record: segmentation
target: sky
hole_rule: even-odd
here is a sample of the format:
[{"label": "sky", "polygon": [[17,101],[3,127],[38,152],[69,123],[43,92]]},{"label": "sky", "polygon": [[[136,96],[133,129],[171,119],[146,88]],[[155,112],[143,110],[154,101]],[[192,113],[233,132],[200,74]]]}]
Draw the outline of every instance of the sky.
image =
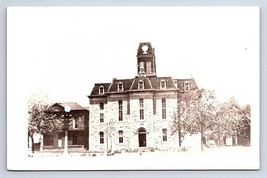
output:
[{"label": "sky", "polygon": [[123,79],[134,78],[137,74],[137,61],[136,56],[139,43],[144,42],[150,42],[155,49],[157,72],[157,76],[171,76],[175,78],[194,78],[200,88],[215,90],[220,101],[227,101],[232,95],[240,104],[252,104],[259,96],[259,9],[251,7],[22,7],[8,7],[7,20],[7,91],[15,98],[27,99],[30,94],[41,91],[48,94],[51,102],[76,102],[83,106],[89,106],[88,98],[95,83],[111,82],[113,78]]}]

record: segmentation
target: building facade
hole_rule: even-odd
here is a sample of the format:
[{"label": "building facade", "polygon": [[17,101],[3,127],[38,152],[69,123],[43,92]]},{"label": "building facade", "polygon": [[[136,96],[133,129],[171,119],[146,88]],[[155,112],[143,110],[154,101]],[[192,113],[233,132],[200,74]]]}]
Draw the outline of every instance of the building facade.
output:
[{"label": "building facade", "polygon": [[[71,148],[81,148],[88,149],[88,144],[89,138],[88,140],[89,130],[88,124],[89,116],[89,110],[85,108],[74,102],[66,102],[64,103],[55,103],[52,107],[54,111],[55,114],[63,119],[64,119],[64,115],[65,113],[64,108],[68,106],[68,107],[72,108],[71,109],[69,113],[68,124],[68,147]],[[43,149],[63,149],[64,147],[64,141],[65,135],[64,130],[60,130],[57,134],[52,136],[44,135],[43,138],[41,145],[43,144]]]},{"label": "building facade", "polygon": [[169,150],[176,149],[179,145],[179,137],[177,132],[172,132],[171,127],[173,123],[174,116],[177,115],[178,99],[178,94],[187,91],[197,89],[194,79],[175,79],[171,77],[158,77],[156,71],[156,62],[155,51],[150,42],[140,43],[137,52],[137,75],[131,79],[118,79],[114,78],[111,83],[95,83],[90,95],[88,96],[90,104],[89,108],[90,112],[89,125],[89,151],[132,151],[144,147],[148,147],[157,150]]}]

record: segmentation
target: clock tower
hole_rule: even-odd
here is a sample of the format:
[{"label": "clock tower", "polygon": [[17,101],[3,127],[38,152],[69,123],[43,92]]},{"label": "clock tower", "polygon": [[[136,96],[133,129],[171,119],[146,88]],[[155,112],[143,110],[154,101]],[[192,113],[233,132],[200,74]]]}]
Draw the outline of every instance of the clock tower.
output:
[{"label": "clock tower", "polygon": [[142,42],[144,43],[140,43],[139,46],[137,54],[137,75],[140,76],[156,76],[156,70],[155,55],[155,51],[152,47],[150,42]]}]

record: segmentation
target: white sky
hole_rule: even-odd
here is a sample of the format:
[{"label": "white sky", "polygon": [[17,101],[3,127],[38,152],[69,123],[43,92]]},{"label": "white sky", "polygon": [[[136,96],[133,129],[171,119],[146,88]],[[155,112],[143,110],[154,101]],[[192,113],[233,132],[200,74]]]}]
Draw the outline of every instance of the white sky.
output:
[{"label": "white sky", "polygon": [[[27,153],[27,114],[28,93],[43,90],[49,93],[52,102],[76,101],[83,106],[89,106],[89,99],[85,96],[90,94],[91,90],[95,83],[104,82],[111,82],[113,77],[122,78],[132,78],[136,76],[136,55],[139,42],[151,42],[156,51],[157,72],[158,76],[171,76],[175,78],[194,77],[201,88],[214,89],[221,101],[226,100],[232,95],[242,104],[249,103],[252,107],[252,133],[251,147],[253,151],[249,151],[246,158],[254,158],[250,163],[259,165],[259,50],[259,7],[253,7],[63,7],[11,7],[7,12],[7,142],[8,168],[19,168],[46,165],[43,161],[39,162],[25,157]],[[53,159],[54,165],[64,165],[73,161]],[[26,145],[20,149],[17,149],[17,145]],[[197,167],[201,164],[196,163]]]},{"label": "white sky", "polygon": [[259,9],[248,7],[63,7],[50,7],[18,8],[14,7],[8,9],[7,33],[8,91],[16,96],[40,89],[47,91],[50,95],[51,101],[56,102],[74,101],[84,106],[89,106],[89,100],[86,96],[90,94],[91,90],[95,83],[106,82],[111,82],[114,77],[122,79],[136,77],[136,55],[139,42],[151,42],[155,49],[157,70],[157,76],[171,76],[175,78],[181,78],[194,77],[200,88],[212,89],[216,90],[218,96],[221,101],[228,100],[230,96],[234,96],[241,104],[250,103],[259,96]]}]

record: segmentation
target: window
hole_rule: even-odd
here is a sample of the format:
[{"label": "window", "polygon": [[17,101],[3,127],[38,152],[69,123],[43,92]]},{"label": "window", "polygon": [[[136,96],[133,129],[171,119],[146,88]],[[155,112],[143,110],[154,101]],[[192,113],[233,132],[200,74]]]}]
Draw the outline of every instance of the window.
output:
[{"label": "window", "polygon": [[128,99],[127,104],[127,114],[130,114],[130,101]]},{"label": "window", "polygon": [[160,88],[162,89],[166,89],[166,81],[165,80],[161,80],[160,83]]},{"label": "window", "polygon": [[138,85],[138,89],[144,89],[144,81],[143,80],[139,80]]},{"label": "window", "polygon": [[73,129],[78,129],[78,119],[77,118],[73,118]]},{"label": "window", "polygon": [[167,140],[167,129],[162,129],[162,137],[164,142],[168,141]]},{"label": "window", "polygon": [[124,83],[120,82],[118,84],[118,91],[123,91],[124,89],[123,88],[123,84]]},{"label": "window", "polygon": [[139,74],[141,75],[145,73],[144,70],[144,62],[140,62],[139,65]]},{"label": "window", "polygon": [[103,144],[104,142],[104,132],[99,132],[100,138],[100,144]]},{"label": "window", "polygon": [[102,95],[104,94],[104,88],[105,87],[101,86],[99,88],[99,94]]},{"label": "window", "polygon": [[119,100],[118,102],[118,106],[119,110],[118,108],[119,112],[119,121],[122,121],[123,119],[123,105],[121,104],[123,104],[122,100]]},{"label": "window", "polygon": [[153,98],[153,114],[156,114],[156,100],[157,99]]},{"label": "window", "polygon": [[178,84],[177,80],[174,80],[174,84],[176,88],[178,88]]},{"label": "window", "polygon": [[123,143],[123,131],[121,130],[119,130],[119,143]]},{"label": "window", "polygon": [[104,113],[100,113],[100,122],[103,123],[104,121]]},{"label": "window", "polygon": [[146,72],[148,73],[152,73],[151,66],[151,62],[149,61],[147,62],[146,63]]},{"label": "window", "polygon": [[143,120],[144,118],[144,101],[142,97],[140,100],[139,98],[139,102],[140,114],[140,120]]},{"label": "window", "polygon": [[99,104],[100,110],[104,110],[104,103],[103,102]]},{"label": "window", "polygon": [[190,83],[189,82],[185,82],[184,85],[184,90],[186,91],[190,90]]},{"label": "window", "polygon": [[166,119],[166,98],[162,98],[162,119]]}]

